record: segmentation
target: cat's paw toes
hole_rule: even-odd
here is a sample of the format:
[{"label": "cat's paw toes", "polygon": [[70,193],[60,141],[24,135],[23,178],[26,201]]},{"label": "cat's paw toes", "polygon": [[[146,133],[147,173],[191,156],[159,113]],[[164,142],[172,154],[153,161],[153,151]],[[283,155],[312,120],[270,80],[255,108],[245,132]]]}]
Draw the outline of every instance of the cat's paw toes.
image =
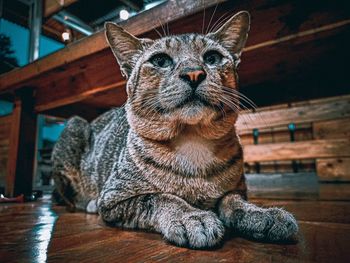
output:
[{"label": "cat's paw toes", "polygon": [[86,212],[89,213],[94,214],[98,213],[97,200],[93,199],[91,200],[90,200],[86,207]]},{"label": "cat's paw toes", "polygon": [[184,246],[192,248],[205,248],[212,247],[219,244],[224,234],[224,227],[222,223],[218,218],[215,213],[208,211],[196,211],[192,212],[184,213],[181,217],[171,221],[167,223],[166,231],[163,233],[165,238],[169,241],[179,246]]},{"label": "cat's paw toes", "polygon": [[244,236],[258,240],[272,241],[273,242],[290,240],[288,239],[298,232],[298,226],[296,221],[294,217],[288,212],[282,209],[278,208],[268,208],[270,209],[257,208],[259,209],[249,210],[248,211],[239,209],[235,211],[234,227]]},{"label": "cat's paw toes", "polygon": [[282,209],[278,208],[270,208],[266,210],[273,219],[273,223],[269,229],[267,233],[266,238],[271,241],[278,241],[287,240],[297,234],[298,230],[298,225],[296,220],[293,215],[286,211]]},{"label": "cat's paw toes", "polygon": [[235,214],[234,219],[232,226],[239,231],[238,232],[244,236],[252,238],[259,240],[266,238],[266,234],[273,224],[273,217],[263,209],[259,209],[253,210],[249,210],[247,211],[243,209],[239,209],[235,210]]}]

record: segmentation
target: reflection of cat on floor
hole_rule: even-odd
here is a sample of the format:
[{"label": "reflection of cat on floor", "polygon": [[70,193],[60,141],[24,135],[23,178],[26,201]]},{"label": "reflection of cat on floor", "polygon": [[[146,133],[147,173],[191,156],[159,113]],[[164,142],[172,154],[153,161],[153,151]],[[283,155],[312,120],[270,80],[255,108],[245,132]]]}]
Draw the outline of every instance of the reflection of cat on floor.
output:
[{"label": "reflection of cat on floor", "polygon": [[262,209],[245,201],[246,193],[242,149],[234,125],[238,115],[240,93],[237,84],[237,68],[242,50],[246,41],[250,21],[248,12],[239,12],[217,30],[204,35],[194,34],[167,36],[157,40],[138,39],[113,23],[106,23],[106,36],[123,74],[128,79],[127,86],[128,100],[124,107],[111,110],[90,123],[78,117],[71,118],[54,149],[53,157],[54,167],[54,176],[58,190],[68,206],[92,212],[98,212],[105,221],[116,226],[153,230],[161,233],[165,239],[178,245],[196,248],[216,246],[221,240],[226,227],[232,228],[238,233],[249,238],[277,241],[287,239],[297,232],[298,226],[293,216],[284,210],[276,208]]}]

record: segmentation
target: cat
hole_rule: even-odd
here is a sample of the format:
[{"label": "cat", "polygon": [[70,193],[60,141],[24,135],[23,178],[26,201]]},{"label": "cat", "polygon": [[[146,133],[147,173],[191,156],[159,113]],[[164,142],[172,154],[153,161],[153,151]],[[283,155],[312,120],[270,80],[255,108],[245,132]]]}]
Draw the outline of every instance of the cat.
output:
[{"label": "cat", "polygon": [[91,213],[98,213],[108,225],[134,229],[143,229],[159,232],[170,243],[191,248],[207,248],[219,245],[227,228],[231,228],[238,234],[251,239],[275,242],[289,239],[298,232],[298,226],[294,216],[280,208],[260,208],[246,201],[246,187],[243,166],[243,152],[235,127],[239,102],[237,67],[247,38],[250,25],[249,12],[241,11],[232,17],[216,31],[206,34],[190,34],[167,36],[154,40],[137,38],[114,23],[106,22],[106,37],[123,75],[128,79],[126,87],[128,96],[125,106],[108,111],[90,123],[79,117],[74,117],[69,120],[53,150],[53,173],[58,191],[70,209],[81,209]]}]

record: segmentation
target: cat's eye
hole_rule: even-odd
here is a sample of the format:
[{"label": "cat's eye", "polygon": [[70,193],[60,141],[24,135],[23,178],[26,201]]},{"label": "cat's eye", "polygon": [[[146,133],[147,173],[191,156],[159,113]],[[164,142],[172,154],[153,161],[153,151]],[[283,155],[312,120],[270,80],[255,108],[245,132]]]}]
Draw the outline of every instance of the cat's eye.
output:
[{"label": "cat's eye", "polygon": [[215,65],[220,63],[223,57],[222,54],[217,51],[213,50],[206,52],[203,57],[205,63],[209,65]]},{"label": "cat's eye", "polygon": [[159,53],[161,54],[157,54],[151,57],[150,62],[154,65],[158,67],[165,68],[171,66],[173,63],[173,59],[172,61],[171,57],[164,53]]}]

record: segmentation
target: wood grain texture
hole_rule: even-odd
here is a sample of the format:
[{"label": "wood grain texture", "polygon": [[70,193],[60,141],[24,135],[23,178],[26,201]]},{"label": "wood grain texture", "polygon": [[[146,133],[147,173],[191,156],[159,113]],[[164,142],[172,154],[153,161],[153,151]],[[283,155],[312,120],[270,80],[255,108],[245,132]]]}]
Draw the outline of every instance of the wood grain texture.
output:
[{"label": "wood grain texture", "polygon": [[313,130],[314,138],[317,139],[324,139],[345,138],[350,138],[350,118],[343,118],[341,119],[333,120],[317,122],[313,123]]},{"label": "wood grain texture", "polygon": [[7,167],[8,156],[9,146],[9,141],[11,126],[12,116],[10,115],[6,115],[8,116],[1,116],[0,119],[0,186],[4,186],[6,181]]},{"label": "wood grain texture", "polygon": [[[285,142],[290,142],[291,140],[291,136],[289,131],[287,125],[286,126],[278,127],[281,129],[274,129],[272,126],[269,131],[260,131],[259,129],[258,144],[276,143]],[[294,137],[295,141],[303,141],[312,140],[313,138],[311,127],[299,127],[302,125],[297,125],[294,133]],[[240,136],[241,141],[243,145],[249,145],[254,144],[254,138],[251,130],[251,134],[245,133],[243,132]]]},{"label": "wood grain texture", "polygon": [[350,158],[344,158],[333,158],[317,159],[316,164],[316,168],[318,176],[321,181],[350,181]]},{"label": "wood grain texture", "polygon": [[[100,51],[108,48],[108,44],[105,40],[104,31],[101,31],[81,41],[72,44],[61,50],[50,55],[45,58],[32,63],[21,69],[10,72],[4,76],[0,76],[0,91],[13,87],[38,75],[61,66],[64,66],[74,61]],[[184,0],[169,0],[163,4],[140,14],[120,24],[126,29],[126,30],[136,35],[143,34],[151,29],[159,26],[159,20],[165,23],[184,17],[221,2],[224,0],[219,0],[214,2],[209,0],[188,2]]]},{"label": "wood grain texture", "polygon": [[19,137],[22,106],[22,102],[18,97],[14,102],[13,111],[11,115],[12,117],[11,127],[10,131],[11,131],[9,139],[9,146],[7,166],[6,181],[6,192],[7,196],[11,196],[12,197],[14,193],[16,173],[16,169],[18,152]]},{"label": "wood grain texture", "polygon": [[334,139],[332,140],[316,140],[296,142],[258,145],[246,145],[244,148],[244,158],[245,162],[257,162],[279,160],[287,160],[310,159],[323,158],[344,156],[345,157],[350,157],[350,139]]},{"label": "wood grain texture", "polygon": [[[205,26],[208,25],[212,13],[216,8],[216,13],[213,17],[213,21],[242,9],[250,11],[252,15],[252,27],[240,71],[240,76],[243,84],[247,85],[264,80],[273,76],[284,76],[290,72],[298,74],[302,67],[313,68],[321,63],[317,58],[335,54],[343,40],[349,27],[345,24],[336,28],[332,27],[324,31],[316,31],[310,35],[300,34],[297,38],[289,39],[288,36],[303,32],[309,32],[315,29],[323,28],[349,20],[349,16],[343,4],[334,5],[326,3],[306,8],[296,2],[274,2],[258,0],[244,1],[191,1],[178,1],[170,0],[160,6],[132,18],[121,24],[130,32],[143,37],[155,37],[156,33],[150,28],[159,27],[158,20],[153,17],[159,18],[163,23],[170,22],[171,33],[200,32],[202,27],[203,14],[202,9],[206,8]],[[113,97],[107,96],[94,100],[99,93],[109,90],[124,89],[124,85],[118,84],[122,79],[115,61],[105,42],[103,31],[71,45],[60,51],[27,66],[22,69],[14,71],[0,77],[0,91],[13,90],[24,84],[38,87],[37,111],[40,112],[80,101],[87,100],[89,104],[98,106],[102,108],[121,105],[125,100],[125,92],[115,92]],[[101,62],[105,70],[101,71]],[[286,38],[286,42],[278,41]],[[217,2],[218,8],[213,7]],[[285,68],[281,72],[281,65]],[[62,94],[61,89],[67,93]],[[304,54],[308,55],[306,60]]]},{"label": "wood grain texture", "polygon": [[[349,246],[350,242],[349,199],[342,201],[297,200],[271,200],[262,198],[251,200],[257,204],[267,207],[274,206],[284,207],[294,213],[299,223],[300,229],[296,243],[282,244],[274,244],[260,243],[243,239],[228,231],[222,245],[214,249],[208,250],[191,250],[174,246],[165,242],[159,234],[113,228],[105,226],[96,215],[90,215],[82,213],[67,213],[64,207],[53,206],[50,199],[46,196],[43,200],[34,203],[16,204],[0,204],[0,229],[2,236],[0,243],[0,254],[2,262],[142,262],[234,262],[242,263],[251,262],[315,262],[319,263],[328,262],[346,262],[350,260]],[[338,185],[332,184],[333,192]],[[283,198],[284,193],[280,191],[280,198]],[[304,195],[308,198],[307,192],[299,194]],[[348,190],[350,185],[346,184]]]},{"label": "wood grain texture", "polygon": [[34,167],[34,163],[36,144],[36,115],[33,108],[34,104],[32,90],[30,89],[25,89],[17,93],[14,103],[14,109],[12,113],[12,118],[11,131],[9,143],[9,147],[7,167],[6,184],[6,192],[7,196],[16,196],[20,194],[31,195],[32,187],[32,183]]},{"label": "wood grain texture", "polygon": [[286,108],[259,111],[256,113],[244,113],[238,120],[236,125],[240,134],[251,133],[254,128],[264,128],[278,126],[286,126],[290,123],[295,123],[295,124],[321,121],[345,118],[350,116],[350,94],[329,99],[312,101],[308,103],[304,102],[300,107],[298,104],[294,105],[293,104]]}]

